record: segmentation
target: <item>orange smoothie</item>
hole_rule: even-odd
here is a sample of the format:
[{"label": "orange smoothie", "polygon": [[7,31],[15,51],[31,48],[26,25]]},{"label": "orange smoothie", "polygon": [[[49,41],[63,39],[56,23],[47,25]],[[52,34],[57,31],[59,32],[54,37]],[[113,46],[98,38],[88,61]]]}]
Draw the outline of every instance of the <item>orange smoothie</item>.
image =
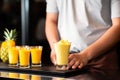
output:
[{"label": "orange smoothie", "polygon": [[35,47],[33,48],[31,48],[31,52],[32,62],[34,64],[39,64],[41,62],[42,50],[42,46],[41,48],[37,47],[39,48]]},{"label": "orange smoothie", "polygon": [[68,57],[71,43],[65,40],[60,40],[60,41],[54,44],[56,55],[56,61],[57,65],[67,65],[68,63]]},{"label": "orange smoothie", "polygon": [[26,67],[30,65],[30,50],[28,50],[23,48],[19,50],[19,54],[20,66],[22,67]]},{"label": "orange smoothie", "polygon": [[30,51],[31,49],[31,54],[32,64],[36,65],[34,64],[40,64],[41,62],[42,51],[42,47],[41,46],[37,46],[35,47],[31,47]]},{"label": "orange smoothie", "polygon": [[18,58],[19,52],[17,48],[16,47],[12,47],[8,49],[9,60],[9,64],[12,64],[10,65],[14,64],[13,65],[19,63],[18,62]]}]

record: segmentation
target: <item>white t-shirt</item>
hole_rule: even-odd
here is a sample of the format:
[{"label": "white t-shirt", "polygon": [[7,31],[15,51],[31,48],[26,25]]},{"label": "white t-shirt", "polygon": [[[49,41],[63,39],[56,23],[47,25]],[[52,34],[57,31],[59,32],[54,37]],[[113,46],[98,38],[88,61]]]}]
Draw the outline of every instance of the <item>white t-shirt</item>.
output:
[{"label": "white t-shirt", "polygon": [[58,30],[60,34],[60,38],[63,39],[65,39],[71,42],[71,51],[73,51],[78,52],[82,50],[91,44],[102,36],[106,31],[107,30],[111,27],[112,23],[111,19],[113,18],[120,17],[120,0],[46,0],[47,4],[47,7],[46,12],[49,13],[59,13],[58,20]]}]

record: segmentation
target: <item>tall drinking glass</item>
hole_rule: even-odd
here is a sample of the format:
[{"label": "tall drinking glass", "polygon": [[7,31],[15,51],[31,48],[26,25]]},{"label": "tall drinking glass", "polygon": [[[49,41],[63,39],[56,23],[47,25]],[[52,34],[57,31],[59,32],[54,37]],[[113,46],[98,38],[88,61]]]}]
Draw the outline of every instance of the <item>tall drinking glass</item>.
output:
[{"label": "tall drinking glass", "polygon": [[9,65],[12,66],[17,66],[18,64],[18,60],[19,52],[17,48],[15,47],[10,47],[8,50],[9,61]]},{"label": "tall drinking glass", "polygon": [[31,62],[33,63],[31,63],[33,67],[41,66],[42,65],[41,61],[42,55],[42,46],[32,46],[31,48],[30,46],[31,56]]},{"label": "tall drinking glass", "polygon": [[54,46],[56,54],[56,65],[57,63],[56,68],[58,70],[67,70],[68,68],[68,57],[71,43],[70,45],[70,42],[69,42],[65,40],[62,40],[56,43],[54,43]]},{"label": "tall drinking glass", "polygon": [[19,63],[20,67],[21,68],[29,68],[30,66],[30,49],[27,47],[23,47],[19,49],[19,59],[20,65]]}]

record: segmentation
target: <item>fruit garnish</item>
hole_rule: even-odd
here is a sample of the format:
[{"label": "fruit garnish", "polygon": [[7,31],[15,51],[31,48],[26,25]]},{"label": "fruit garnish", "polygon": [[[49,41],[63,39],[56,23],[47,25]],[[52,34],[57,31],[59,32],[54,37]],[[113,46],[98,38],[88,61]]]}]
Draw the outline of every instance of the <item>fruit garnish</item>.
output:
[{"label": "fruit garnish", "polygon": [[16,29],[11,29],[10,31],[6,28],[4,32],[4,36],[3,37],[5,38],[5,42],[4,40],[1,45],[0,53],[1,57],[0,55],[2,61],[5,62],[9,61],[8,60],[8,49],[9,47],[13,47],[17,45],[16,44],[15,41],[17,36],[17,32]]}]

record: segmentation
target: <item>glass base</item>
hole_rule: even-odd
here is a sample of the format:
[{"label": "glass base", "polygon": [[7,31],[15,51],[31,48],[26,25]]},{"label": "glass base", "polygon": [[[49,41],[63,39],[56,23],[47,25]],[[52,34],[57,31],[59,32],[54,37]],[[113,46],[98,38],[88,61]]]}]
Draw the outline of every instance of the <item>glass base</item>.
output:
[{"label": "glass base", "polygon": [[30,68],[30,66],[29,65],[25,66],[21,65],[19,67],[24,69],[25,68]]},{"label": "glass base", "polygon": [[30,65],[33,67],[41,67],[43,65],[41,63],[37,64],[33,63]]},{"label": "glass base", "polygon": [[68,65],[56,65],[56,70],[68,70]]},{"label": "glass base", "polygon": [[18,66],[18,64],[16,63],[9,63],[9,66]]}]

